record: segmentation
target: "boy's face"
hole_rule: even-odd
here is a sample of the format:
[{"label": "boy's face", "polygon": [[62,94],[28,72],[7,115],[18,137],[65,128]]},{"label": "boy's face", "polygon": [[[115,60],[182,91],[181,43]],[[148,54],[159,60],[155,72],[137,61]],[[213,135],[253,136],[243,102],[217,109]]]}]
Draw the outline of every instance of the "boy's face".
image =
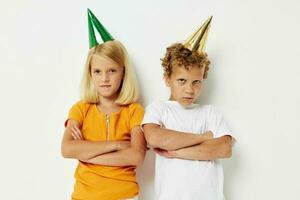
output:
[{"label": "boy's face", "polygon": [[165,77],[165,81],[167,86],[170,87],[171,91],[171,95],[170,100],[173,100],[178,102],[183,106],[187,106],[195,102],[200,95],[202,91],[203,81],[204,81],[203,77],[205,68],[191,67],[190,66],[189,71],[182,66],[180,67],[174,67],[174,68],[170,77]]}]

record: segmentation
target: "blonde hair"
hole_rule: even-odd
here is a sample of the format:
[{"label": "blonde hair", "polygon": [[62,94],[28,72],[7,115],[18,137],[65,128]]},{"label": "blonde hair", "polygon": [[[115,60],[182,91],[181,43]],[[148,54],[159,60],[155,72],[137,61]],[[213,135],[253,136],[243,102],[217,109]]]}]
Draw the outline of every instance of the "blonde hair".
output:
[{"label": "blonde hair", "polygon": [[114,40],[115,41],[108,41],[96,46],[89,50],[84,70],[81,86],[81,97],[83,101],[90,103],[99,103],[100,99],[96,90],[95,89],[91,79],[91,62],[94,56],[107,57],[111,59],[117,63],[121,66],[124,66],[124,76],[122,82],[118,91],[118,96],[115,102],[120,105],[124,105],[132,103],[137,101],[139,97],[139,90],[138,83],[136,78],[134,69],[129,62],[128,54],[124,46],[118,41]]}]

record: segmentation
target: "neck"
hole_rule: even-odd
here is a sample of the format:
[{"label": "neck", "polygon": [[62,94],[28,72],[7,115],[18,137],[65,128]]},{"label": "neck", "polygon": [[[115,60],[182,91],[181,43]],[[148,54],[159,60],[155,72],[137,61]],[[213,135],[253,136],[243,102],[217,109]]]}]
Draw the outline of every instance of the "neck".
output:
[{"label": "neck", "polygon": [[100,104],[105,107],[108,107],[116,105],[115,100],[115,98],[105,98],[101,97],[100,100],[99,104]]},{"label": "neck", "polygon": [[100,98],[100,102],[99,102],[98,106],[101,111],[106,113],[108,114],[112,112],[116,112],[119,111],[120,107],[119,105],[115,103],[115,99],[113,98],[102,98],[104,97]]}]

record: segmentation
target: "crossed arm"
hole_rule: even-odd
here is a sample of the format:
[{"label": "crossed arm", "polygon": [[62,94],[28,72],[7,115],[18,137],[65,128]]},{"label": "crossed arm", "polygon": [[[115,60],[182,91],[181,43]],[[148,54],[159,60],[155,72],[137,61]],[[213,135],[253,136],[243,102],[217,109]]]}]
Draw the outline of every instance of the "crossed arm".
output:
[{"label": "crossed arm", "polygon": [[213,138],[213,135],[211,131],[209,131],[203,134],[199,134],[185,133],[163,128],[156,124],[147,124],[143,126],[146,139],[150,146],[154,147],[154,151],[159,154],[166,157],[171,158],[177,158],[195,160],[212,160],[220,158],[228,158],[231,156],[232,148],[232,140],[231,136],[227,135],[217,138]]},{"label": "crossed arm", "polygon": [[65,130],[62,142],[61,148],[61,152],[63,157],[77,159],[84,162],[93,164],[113,166],[131,166],[129,165],[137,166],[143,162],[146,150],[146,143],[142,132],[139,127],[132,128],[131,133],[131,141],[125,141],[121,140],[117,141],[88,141],[83,138],[80,130],[79,123],[74,120],[69,120]]}]

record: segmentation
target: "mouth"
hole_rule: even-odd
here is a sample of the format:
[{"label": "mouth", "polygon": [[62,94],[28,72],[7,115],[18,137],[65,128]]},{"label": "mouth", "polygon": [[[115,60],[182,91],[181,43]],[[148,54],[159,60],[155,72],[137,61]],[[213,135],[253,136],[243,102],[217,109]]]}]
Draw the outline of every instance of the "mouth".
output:
[{"label": "mouth", "polygon": [[105,89],[107,89],[111,87],[111,85],[101,85],[98,87]]},{"label": "mouth", "polygon": [[193,100],[195,98],[191,97],[184,97],[181,99],[188,100]]}]

